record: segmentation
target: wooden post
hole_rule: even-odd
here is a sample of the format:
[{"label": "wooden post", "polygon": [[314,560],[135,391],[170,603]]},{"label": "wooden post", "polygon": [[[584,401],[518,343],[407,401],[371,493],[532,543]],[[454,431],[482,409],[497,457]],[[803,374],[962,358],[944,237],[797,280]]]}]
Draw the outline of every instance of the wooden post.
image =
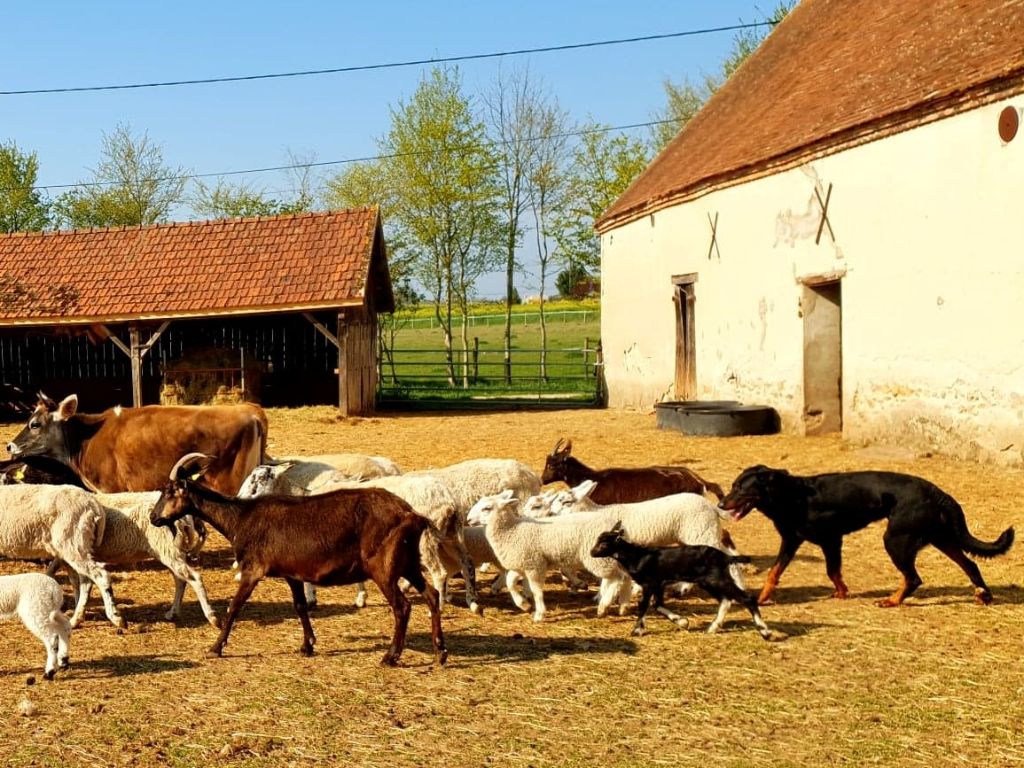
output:
[{"label": "wooden post", "polygon": [[[473,350],[472,354],[473,364],[473,380],[476,384],[479,374],[478,368],[479,356],[479,338],[475,336],[473,343]],[[510,373],[510,360],[507,364],[507,369]]]},{"label": "wooden post", "polygon": [[142,353],[140,341],[140,331],[137,323],[133,323],[129,326],[130,338],[130,353],[132,384],[133,406],[138,407],[142,406],[142,392],[141,371]]},{"label": "wooden post", "polygon": [[596,350],[595,372],[596,384],[596,397],[599,404],[605,404],[606,395],[604,387],[604,372],[603,367],[604,363],[603,356],[603,348],[602,341],[599,339]]},{"label": "wooden post", "polygon": [[589,378],[590,373],[589,364],[589,355],[590,351],[589,344],[589,337],[585,337],[583,348],[584,368],[584,374],[585,378]]},{"label": "wooden post", "polygon": [[348,377],[349,362],[348,355],[348,344],[349,330],[345,311],[339,311],[338,316],[338,324],[336,336],[338,349],[339,402],[339,415],[346,418],[350,412]]}]

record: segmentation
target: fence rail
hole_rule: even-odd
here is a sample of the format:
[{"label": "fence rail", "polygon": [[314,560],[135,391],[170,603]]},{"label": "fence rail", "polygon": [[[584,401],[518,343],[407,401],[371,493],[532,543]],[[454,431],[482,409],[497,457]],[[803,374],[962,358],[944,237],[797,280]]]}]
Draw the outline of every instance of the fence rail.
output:
[{"label": "fence rail", "polygon": [[431,401],[452,405],[474,401],[494,404],[503,400],[518,404],[531,400],[548,404],[595,404],[603,401],[603,362],[600,343],[592,347],[588,339],[582,347],[546,349],[512,349],[506,362],[503,350],[479,348],[479,341],[475,339],[469,350],[452,349],[450,363],[445,349],[399,349],[394,354],[394,359],[381,359],[378,372],[378,399],[384,403]]},{"label": "fence rail", "polygon": [[[546,321],[566,323],[573,322],[584,322],[600,318],[600,309],[588,310],[565,310],[545,311],[544,316]],[[494,313],[496,314],[468,315],[468,327],[482,326],[503,325],[505,321],[505,313]],[[440,327],[437,318],[431,316],[402,319],[398,320],[405,328],[433,328]],[[540,312],[526,312],[512,314],[512,325],[528,325],[540,322]],[[453,327],[459,326],[461,322],[461,316],[455,315],[452,319]]]}]

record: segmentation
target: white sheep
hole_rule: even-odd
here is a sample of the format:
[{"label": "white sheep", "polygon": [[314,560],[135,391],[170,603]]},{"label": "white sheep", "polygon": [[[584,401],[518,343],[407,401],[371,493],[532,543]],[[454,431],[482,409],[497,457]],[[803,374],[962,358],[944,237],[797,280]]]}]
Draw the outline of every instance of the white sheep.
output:
[{"label": "white sheep", "polygon": [[[187,561],[188,556],[197,554],[204,542],[204,537],[197,532],[191,517],[187,516],[178,522],[174,535],[170,535],[167,530],[151,525],[149,516],[160,495],[160,491],[99,494],[95,497],[104,507],[106,516],[105,531],[102,540],[94,550],[95,557],[107,566],[127,566],[156,559],[171,572],[175,583],[174,599],[164,618],[172,620],[178,617],[186,584],[192,587],[208,622],[215,627],[219,626],[217,617],[209,602],[201,576]],[[79,580],[72,570],[69,576],[79,596],[75,614],[83,613],[92,584],[89,580]],[[55,560],[47,571],[52,575],[61,562]]]},{"label": "white sheep", "polygon": [[51,577],[41,573],[24,573],[15,575],[0,576],[0,619],[19,617],[28,630],[42,642],[46,650],[47,657],[44,674],[45,679],[52,680],[57,669],[66,669],[69,665],[69,648],[71,624],[62,611],[63,595],[60,585]]},{"label": "white sheep", "polygon": [[279,461],[292,462],[300,462],[318,464],[330,467],[349,478],[357,478],[368,479],[376,477],[400,475],[402,471],[394,461],[387,457],[371,456],[361,454],[343,453],[341,454],[323,454],[303,456],[280,457]]},{"label": "white sheep", "polygon": [[502,567],[506,569],[506,584],[516,605],[524,611],[530,609],[516,583],[520,576],[525,577],[534,599],[534,622],[543,620],[546,610],[543,595],[545,575],[550,568],[565,571],[585,570],[601,581],[598,615],[603,616],[611,602],[618,596],[621,604],[631,582],[630,578],[615,561],[608,558],[595,558],[589,554],[599,535],[607,529],[607,518],[597,513],[582,513],[558,517],[538,518],[525,517],[519,513],[517,499],[505,493],[490,497],[493,503],[485,527],[485,535]]},{"label": "white sheep", "polygon": [[522,462],[509,459],[472,459],[445,467],[407,473],[407,476],[434,476],[445,482],[455,499],[461,513],[466,514],[480,498],[509,490],[513,492],[514,497],[522,501],[540,492],[541,480],[531,468]]},{"label": "white sheep", "polygon": [[[466,602],[472,612],[480,613],[481,609],[475,592],[472,568],[463,535],[464,515],[460,513],[446,483],[433,476],[396,475],[379,477],[360,482],[345,480],[317,485],[316,492],[321,493],[341,488],[376,487],[387,490],[406,501],[417,513],[431,521],[435,529],[445,532],[443,536],[430,529],[421,537],[421,555],[424,568],[441,595],[443,605],[447,598],[447,578],[451,572],[462,571],[466,585]],[[250,497],[275,493],[290,495],[310,495],[309,489],[293,484],[290,468],[283,465],[263,465],[255,468],[243,484],[238,497]],[[359,583],[355,605],[363,607],[366,597],[365,584]],[[316,603],[316,593],[312,585],[305,585],[307,603]]]},{"label": "white sheep", "polygon": [[[478,567],[488,565],[497,568],[496,575],[490,585],[490,592],[497,594],[506,583],[506,574],[486,538],[484,527],[491,514],[500,503],[515,498],[514,490],[507,489],[499,494],[483,497],[476,502],[467,514],[467,526],[464,531],[467,551],[473,564]],[[562,490],[550,490],[529,497],[521,503],[520,512],[524,517],[545,518],[564,513],[555,511],[554,503],[559,494],[567,493]],[[571,589],[585,591],[588,585],[573,572],[563,572],[562,576]]]},{"label": "white sheep", "polygon": [[[634,503],[603,505],[592,503],[590,496],[597,484],[588,480],[570,489],[556,494],[552,504],[552,512],[557,515],[572,513],[597,513],[606,516],[609,531],[618,521],[629,532],[630,542],[649,547],[659,547],[680,544],[712,546],[733,555],[740,554],[723,539],[722,520],[729,520],[729,514],[702,496],[696,494],[682,493]],[[744,585],[741,567],[734,564],[729,570],[741,589]],[[683,585],[682,592],[688,591],[692,585]]]},{"label": "white sheep", "polygon": [[[106,520],[105,508],[94,495],[82,489],[70,486],[26,485],[0,485],[0,555],[14,559],[49,560],[57,558],[99,587],[108,619],[117,627],[125,627],[125,621],[118,613],[111,588],[110,576],[94,554],[104,535]],[[70,621],[73,628],[80,621],[82,613],[76,610]]]},{"label": "white sheep", "polygon": [[306,495],[323,492],[327,488],[342,483],[362,479],[357,475],[350,475],[328,464],[320,462],[294,459],[288,459],[265,465],[256,466],[243,482],[237,494],[237,498],[250,498],[263,495]]}]

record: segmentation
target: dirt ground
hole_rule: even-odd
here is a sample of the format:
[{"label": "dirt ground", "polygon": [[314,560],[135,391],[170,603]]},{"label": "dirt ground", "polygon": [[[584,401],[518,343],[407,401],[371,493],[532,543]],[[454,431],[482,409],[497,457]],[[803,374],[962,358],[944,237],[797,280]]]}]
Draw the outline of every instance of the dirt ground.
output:
[{"label": "dirt ground", "polygon": [[[375,589],[362,612],[351,607],[354,588],[324,589],[312,622],[318,634],[317,657],[298,655],[301,633],[284,583],[263,582],[245,608],[221,660],[203,657],[215,636],[188,592],[179,625],[162,620],[173,593],[169,574],[151,567],[116,574],[115,596],[131,626],[121,633],[104,620],[97,597],[72,637],[72,669],[52,683],[41,680],[43,649],[16,620],[0,623],[0,762],[7,765],[485,766],[847,766],[1024,765],[1024,549],[1019,543],[1007,556],[980,563],[996,599],[991,607],[974,605],[972,588],[958,568],[932,549],[918,559],[924,585],[903,609],[879,609],[873,601],[892,592],[900,579],[883,551],[880,524],[846,538],[843,567],[851,599],[834,601],[819,549],[802,549],[764,615],[769,625],[790,635],[783,643],[766,643],[752,630],[749,617],[734,609],[722,635],[703,635],[716,606],[697,595],[673,605],[692,621],[688,632],[654,616],[643,638],[630,638],[633,616],[596,618],[589,596],[569,593],[552,576],[548,594],[549,618],[540,625],[514,609],[507,596],[485,597],[483,618],[449,606],[443,619],[452,658],[443,670],[432,665],[426,609],[415,599],[408,648],[397,670],[377,666],[390,634],[391,617]],[[655,429],[654,415],[607,411],[454,415],[392,415],[339,421],[328,408],[270,411],[271,453],[366,452],[390,457],[409,470],[475,457],[513,457],[539,470],[558,437],[572,437],[576,455],[595,466],[684,463],[726,487],[743,467],[760,462],[799,473],[876,468],[913,473],[938,483],[963,503],[972,532],[989,541],[1010,524],[1020,526],[1024,472],[844,444],[838,438],[689,438]],[[740,550],[753,556],[760,572],[748,577],[749,588],[759,588],[779,542],[766,518],[754,514],[728,527]],[[221,615],[233,591],[230,550],[215,534],[201,557],[207,589]],[[3,561],[0,572],[12,574],[35,566]],[[38,708],[31,718],[18,713],[23,699]],[[0,427],[6,442],[21,426]]]}]

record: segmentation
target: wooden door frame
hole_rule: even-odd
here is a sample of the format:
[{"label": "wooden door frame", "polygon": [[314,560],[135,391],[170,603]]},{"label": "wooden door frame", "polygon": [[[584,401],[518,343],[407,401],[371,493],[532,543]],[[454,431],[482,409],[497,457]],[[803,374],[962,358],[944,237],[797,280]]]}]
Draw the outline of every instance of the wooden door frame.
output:
[{"label": "wooden door frame", "polygon": [[672,276],[673,294],[673,302],[675,309],[675,377],[674,386],[676,399],[682,400],[695,399],[697,394],[695,320],[695,285],[698,279],[697,272]]}]

